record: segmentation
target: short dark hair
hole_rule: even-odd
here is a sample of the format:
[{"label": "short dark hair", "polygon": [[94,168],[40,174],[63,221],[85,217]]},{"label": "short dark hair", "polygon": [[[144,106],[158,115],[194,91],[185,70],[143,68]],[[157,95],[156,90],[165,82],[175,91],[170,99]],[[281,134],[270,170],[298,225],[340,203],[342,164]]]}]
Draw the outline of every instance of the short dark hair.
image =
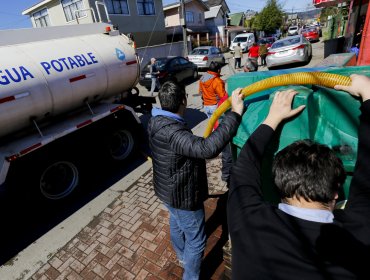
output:
[{"label": "short dark hair", "polygon": [[220,63],[216,62],[212,62],[209,67],[208,70],[214,72],[219,72],[217,71],[221,70],[222,66]]},{"label": "short dark hair", "polygon": [[256,66],[254,62],[253,64],[253,61],[248,58],[247,59],[245,65],[245,67],[249,69],[250,72],[254,72],[257,71],[257,67]]},{"label": "short dark hair", "polygon": [[183,100],[186,96],[185,87],[181,84],[177,83],[173,81],[166,81],[161,87],[158,94],[160,103],[162,108],[162,109],[173,113],[177,113],[180,107],[180,106],[183,102]]},{"label": "short dark hair", "polygon": [[335,195],[341,188],[345,180],[346,176],[342,161],[335,155],[334,151],[327,146],[316,143],[310,140],[301,140],[293,143],[278,152],[274,160],[272,169],[274,182],[278,189],[282,199],[295,197],[299,198],[303,198],[307,201],[312,201],[324,203],[328,203],[334,199]]}]

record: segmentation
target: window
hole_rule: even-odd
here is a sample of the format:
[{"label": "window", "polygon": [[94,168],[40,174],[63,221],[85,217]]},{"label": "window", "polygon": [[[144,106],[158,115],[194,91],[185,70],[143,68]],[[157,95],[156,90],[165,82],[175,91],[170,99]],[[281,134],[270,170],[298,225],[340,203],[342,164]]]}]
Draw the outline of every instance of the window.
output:
[{"label": "window", "polygon": [[[78,10],[84,9],[83,1],[81,0],[61,0],[61,2],[65,15],[67,22],[71,21],[76,19],[76,15],[75,11]],[[82,17],[86,16],[86,12],[79,12],[77,13],[79,18]]]},{"label": "window", "polygon": [[193,23],[194,21],[194,17],[193,12],[189,11],[186,11],[186,22],[189,23]]},{"label": "window", "polygon": [[211,53],[214,54],[219,54],[220,53],[219,49],[215,48],[212,48]]},{"label": "window", "polygon": [[35,22],[36,27],[44,27],[49,26],[51,25],[47,9],[45,8],[37,12],[32,15]]},{"label": "window", "polygon": [[178,67],[179,63],[178,59],[174,59],[170,62],[169,66],[170,70],[174,69],[174,68]]},{"label": "window", "polygon": [[189,61],[183,58],[179,58],[179,64],[184,65],[190,64],[189,63]]},{"label": "window", "polygon": [[203,14],[199,13],[199,18],[198,23],[202,23],[202,15]]},{"label": "window", "polygon": [[275,42],[271,47],[271,49],[279,48],[300,43],[300,37],[296,37],[294,38],[286,39],[279,41]]},{"label": "window", "polygon": [[110,14],[120,14],[129,15],[129,11],[128,4],[127,0],[105,0],[105,3],[107,7],[109,15]]},{"label": "window", "polygon": [[141,15],[155,15],[155,11],[154,0],[137,0],[138,14]]}]

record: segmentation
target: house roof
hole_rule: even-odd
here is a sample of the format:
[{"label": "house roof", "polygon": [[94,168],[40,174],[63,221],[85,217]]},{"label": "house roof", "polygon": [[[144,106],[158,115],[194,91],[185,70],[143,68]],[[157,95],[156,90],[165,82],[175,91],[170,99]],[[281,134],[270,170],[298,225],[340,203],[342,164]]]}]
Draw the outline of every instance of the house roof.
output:
[{"label": "house roof", "polygon": [[232,14],[229,15],[230,21],[230,25],[235,26],[239,26],[241,21],[244,16],[244,13],[242,12],[238,13]]},{"label": "house roof", "polygon": [[[172,9],[180,6],[180,3],[178,2],[174,2],[176,3],[171,3],[163,6],[163,9],[164,11]],[[202,6],[204,7],[207,12],[209,9],[209,8],[203,1],[199,0],[185,0],[185,6],[188,3],[193,2],[197,2]]]},{"label": "house roof", "polygon": [[202,2],[204,2],[210,7],[221,5],[223,4],[221,3],[225,0],[209,0],[205,1]]},{"label": "house roof", "polygon": [[40,1],[29,8],[28,8],[22,12],[22,15],[27,15],[44,5],[47,4],[53,0],[42,0],[44,1]]},{"label": "house roof", "polygon": [[205,18],[206,19],[216,18],[222,6],[223,5],[217,5],[219,6],[210,7],[209,11],[204,12]]},{"label": "house roof", "polygon": [[218,6],[220,5],[225,9],[225,13],[230,13],[230,10],[226,2],[226,0],[203,0],[203,1],[207,6],[211,8],[212,7]]}]

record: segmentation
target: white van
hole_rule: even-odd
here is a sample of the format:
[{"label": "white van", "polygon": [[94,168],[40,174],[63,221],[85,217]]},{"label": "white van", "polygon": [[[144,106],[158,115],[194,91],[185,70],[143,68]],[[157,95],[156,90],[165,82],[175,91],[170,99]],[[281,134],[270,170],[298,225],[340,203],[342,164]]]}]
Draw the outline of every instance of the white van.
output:
[{"label": "white van", "polygon": [[243,34],[238,34],[232,41],[231,43],[230,50],[233,51],[235,46],[237,46],[238,43],[240,43],[240,47],[241,47],[243,52],[247,52],[251,46],[252,46],[255,41],[255,37],[253,33],[241,33]]}]

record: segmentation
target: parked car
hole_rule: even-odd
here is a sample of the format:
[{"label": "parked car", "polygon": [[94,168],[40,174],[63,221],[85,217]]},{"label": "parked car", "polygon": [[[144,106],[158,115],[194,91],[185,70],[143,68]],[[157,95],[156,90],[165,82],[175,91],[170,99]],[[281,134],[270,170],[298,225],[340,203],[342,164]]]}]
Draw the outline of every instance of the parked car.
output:
[{"label": "parked car", "polygon": [[286,35],[291,36],[298,35],[299,29],[299,27],[297,26],[290,26],[288,29],[288,34]]},{"label": "parked car", "polygon": [[305,38],[311,42],[312,41],[319,41],[319,33],[318,29],[314,27],[309,27],[311,28],[303,29],[301,32],[301,33]]},{"label": "parked car", "polygon": [[[175,57],[164,57],[156,58],[156,65],[159,72],[160,72],[158,76],[160,83],[162,84],[166,81],[171,80],[181,82],[189,78],[198,79],[198,71],[197,66],[193,63],[185,59],[184,57],[177,56]],[[149,89],[150,89],[151,85],[150,62],[148,62],[142,69],[140,77],[139,84]]]},{"label": "parked car", "polygon": [[241,47],[243,52],[247,52],[251,46],[252,46],[255,41],[255,37],[253,33],[243,33],[235,36],[231,43],[230,48],[231,52],[232,50],[233,52],[235,45],[236,47],[239,42]]},{"label": "parked car", "polygon": [[258,45],[262,44],[266,44],[267,48],[270,48],[273,43],[275,42],[275,38],[273,37],[262,37],[264,38],[260,38],[258,41]]},{"label": "parked car", "polygon": [[315,28],[316,28],[319,34],[319,37],[322,37],[322,29],[320,25],[310,25],[310,27]]},{"label": "parked car", "polygon": [[188,60],[192,62],[198,66],[198,68],[208,68],[212,62],[218,62],[222,64],[225,64],[225,58],[223,54],[220,49],[212,46],[205,46],[203,47],[199,47],[194,49],[188,56]]},{"label": "parked car", "polygon": [[312,55],[312,47],[310,42],[302,35],[297,35],[295,36],[287,37],[283,39],[278,40],[274,42],[268,52],[266,59],[267,66],[269,69],[273,67],[278,66],[300,62],[309,62]]},{"label": "parked car", "polygon": [[278,29],[274,32],[272,33],[268,32],[264,34],[266,35],[263,36],[268,37],[274,37],[274,40],[276,40],[280,39],[282,34],[281,33],[280,29]]}]

